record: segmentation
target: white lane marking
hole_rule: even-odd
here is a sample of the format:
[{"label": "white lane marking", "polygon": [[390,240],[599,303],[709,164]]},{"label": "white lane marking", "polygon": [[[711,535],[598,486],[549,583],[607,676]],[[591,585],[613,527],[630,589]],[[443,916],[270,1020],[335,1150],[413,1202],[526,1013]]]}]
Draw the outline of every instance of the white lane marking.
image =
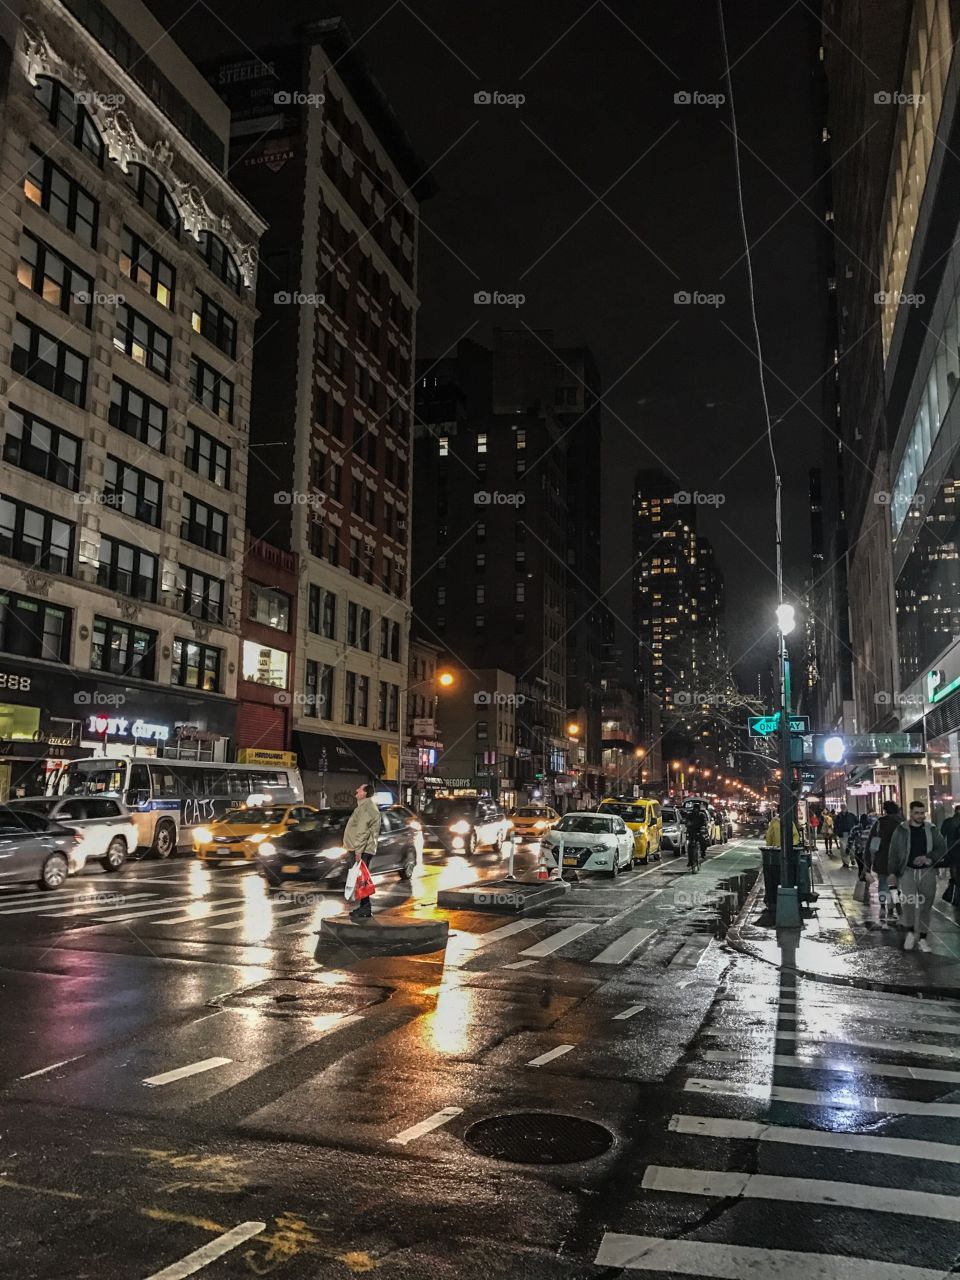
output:
[{"label": "white lane marking", "polygon": [[528,1062],[526,1065],[531,1066],[542,1066],[566,1054],[576,1047],[571,1044],[560,1045]]},{"label": "white lane marking", "polygon": [[681,947],[669,964],[670,969],[696,969],[710,944],[694,943],[689,943]]},{"label": "white lane marking", "polygon": [[[298,914],[303,915],[309,914],[313,909],[301,906],[293,906],[285,908],[271,908],[271,916],[273,920]],[[209,930],[227,930],[239,928],[256,928],[254,920],[233,920],[222,923],[211,925]],[[245,912],[247,908],[236,908]],[[202,919],[197,922],[202,923]]]},{"label": "white lane marking", "polygon": [[632,1270],[712,1278],[716,1280],[741,1280],[745,1277],[762,1276],[766,1280],[864,1280],[944,1280],[944,1271],[876,1261],[872,1259],[793,1250],[784,1250],[608,1233],[604,1233],[595,1264]]},{"label": "white lane marking", "polygon": [[28,1073],[17,1078],[20,1082],[21,1081],[44,1075],[70,1063],[77,1061],[86,1056],[82,1054],[58,1062],[46,1067]]},{"label": "white lane marking", "polygon": [[[48,893],[41,899],[28,905],[16,908],[0,910],[0,915],[6,916],[16,914],[60,915],[69,914],[81,914],[74,910],[78,905],[76,900],[59,900]],[[99,905],[90,904],[89,910],[94,911],[107,909],[106,904]],[[152,894],[128,895],[134,897],[147,898],[157,896]],[[56,910],[58,901],[62,902],[62,910]]]},{"label": "white lane marking", "polygon": [[551,954],[571,942],[599,927],[596,923],[581,923],[575,924],[524,950],[520,954],[526,957],[540,958]]},{"label": "white lane marking", "polygon": [[960,1222],[960,1197],[893,1187],[769,1175],[648,1165],[641,1184],[644,1189],[721,1198],[734,1197],[843,1207],[926,1218],[950,1222]]},{"label": "white lane marking", "polygon": [[796,1088],[774,1085],[751,1085],[736,1081],[720,1080],[690,1079],[685,1082],[684,1089],[691,1092],[712,1093],[749,1097],[765,1102],[778,1101],[830,1109],[840,1109],[899,1115],[917,1115],[935,1117],[960,1118],[960,1104],[929,1103],[897,1098]]},{"label": "white lane marking", "polygon": [[[167,924],[192,923],[201,923],[210,918],[247,909],[251,900],[245,896],[236,898],[231,905],[224,905],[212,910],[207,910],[202,914],[175,914],[174,919],[165,919],[160,923]],[[158,914],[155,910],[142,912],[122,919],[134,919],[147,915]],[[218,903],[225,903],[226,899],[215,899],[212,904],[198,900],[198,904],[206,907]],[[183,906],[171,909],[177,912],[182,912]]]},{"label": "white lane marking", "polygon": [[646,1005],[638,1004],[630,1007],[613,1016],[613,1020],[626,1020],[645,1009]]},{"label": "white lane marking", "polygon": [[[156,905],[161,896],[153,893],[145,894],[118,894],[125,900],[111,905],[105,902],[91,903],[68,910],[58,911],[50,911],[43,914],[51,917],[66,918],[84,917],[108,912],[129,911],[134,904],[134,899],[140,899],[153,900]],[[143,907],[146,903],[141,901],[137,906]]]},{"label": "white lane marking", "polygon": [[868,1059],[843,1059],[831,1058],[825,1055],[775,1055],[772,1062],[775,1066],[868,1076],[876,1076],[950,1083],[960,1082],[960,1072],[934,1068],[912,1067],[895,1064],[878,1064]]},{"label": "white lane marking", "polygon": [[931,1044],[923,1042],[890,1040],[880,1041],[853,1039],[837,1039],[836,1034],[824,1031],[808,1031],[803,1033],[776,1031],[773,1038],[780,1040],[807,1043],[807,1047],[820,1047],[830,1045],[837,1045],[842,1048],[853,1048],[916,1056],[940,1057],[955,1060],[959,1056],[957,1047]]},{"label": "white lane marking", "polygon": [[435,1113],[426,1119],[402,1131],[394,1137],[387,1140],[392,1144],[405,1145],[431,1131],[444,1125],[461,1113],[463,1109],[458,1107],[447,1107]]},{"label": "white lane marking", "polygon": [[533,928],[542,923],[539,919],[514,921],[502,926],[483,933],[464,937],[460,945],[465,949],[477,950],[495,943],[519,933]]},{"label": "white lane marking", "polygon": [[618,922],[627,916],[645,906],[663,893],[664,889],[661,888],[653,891],[643,898],[635,902],[609,919],[608,923],[613,924]]},{"label": "white lane marking", "polygon": [[259,1234],[267,1228],[264,1222],[248,1221],[237,1226],[187,1255],[179,1261],[150,1276],[146,1280],[184,1280],[254,1236]]},{"label": "white lane marking", "polygon": [[960,1164],[960,1146],[942,1143],[811,1129],[788,1127],[749,1121],[690,1115],[676,1115],[672,1117],[669,1126],[671,1131],[695,1136],[760,1141],[818,1148],[825,1148]]},{"label": "white lane marking", "polygon": [[621,964],[631,957],[648,938],[657,932],[657,927],[651,927],[647,928],[639,927],[627,931],[592,959],[593,964]]},{"label": "white lane marking", "polygon": [[[928,1020],[912,1018],[898,1018],[895,1025],[904,1029],[908,1028],[943,1034],[960,1034],[960,1023],[932,1022]],[[795,1023],[799,1022],[806,1023],[816,1021],[817,1015],[797,1014],[782,1012],[778,1014],[778,1021]],[[869,1019],[869,1014],[855,1013],[843,1013],[844,1018],[862,1022]]]},{"label": "white lane marking", "polygon": [[[164,914],[182,912],[185,906],[190,903],[204,904],[204,898],[193,895],[187,897],[163,898],[163,905],[142,908],[123,916],[104,917],[103,923],[125,923],[129,921]],[[249,901],[245,898],[239,897],[235,900],[239,903]],[[224,898],[217,898],[213,902],[224,902]]]},{"label": "white lane marking", "polygon": [[[847,1016],[876,1018],[888,1013],[897,1018],[905,1012],[917,1013],[925,1018],[936,1019],[955,1018],[960,1016],[960,1008],[949,1002],[907,997],[886,997],[881,1000],[871,999],[869,1005],[852,1006],[848,1001],[826,1001],[805,993],[799,997],[773,996],[770,1001],[774,1005],[781,1005],[796,1011],[798,1007],[808,1012],[833,1014],[838,1013]],[[871,998],[881,994],[870,992]]]},{"label": "white lane marking", "polygon": [[160,1086],[232,1063],[232,1059],[223,1057],[212,1057],[144,1079],[142,1083],[147,1086],[152,1087]]},{"label": "white lane marking", "polygon": [[523,969],[534,965],[538,962],[534,959],[527,959],[505,964],[501,967],[508,969]]}]

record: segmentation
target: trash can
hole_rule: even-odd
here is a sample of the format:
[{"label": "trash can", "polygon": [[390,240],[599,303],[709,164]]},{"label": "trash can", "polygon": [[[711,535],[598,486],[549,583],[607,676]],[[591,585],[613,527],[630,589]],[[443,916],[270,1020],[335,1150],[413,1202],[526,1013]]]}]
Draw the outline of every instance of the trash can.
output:
[{"label": "trash can", "polygon": [[776,912],[778,890],[780,879],[780,849],[765,847],[762,849],[763,861],[764,898],[766,908],[771,912]]},{"label": "trash can", "polygon": [[817,901],[819,896],[815,890],[813,881],[812,852],[799,851],[798,856],[798,876],[797,874],[799,896],[802,901],[809,905]]}]

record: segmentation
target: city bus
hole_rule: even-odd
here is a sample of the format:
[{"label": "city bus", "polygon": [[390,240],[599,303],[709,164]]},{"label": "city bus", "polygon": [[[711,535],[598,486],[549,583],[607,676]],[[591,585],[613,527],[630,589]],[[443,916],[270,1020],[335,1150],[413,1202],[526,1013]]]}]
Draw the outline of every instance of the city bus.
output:
[{"label": "city bus", "polygon": [[193,828],[219,819],[227,810],[255,803],[298,803],[303,801],[303,784],[297,767],[228,763],[100,756],[72,761],[56,776],[52,790],[55,795],[101,795],[107,793],[121,798],[130,809],[137,827],[138,849],[166,859],[177,849],[191,850]]}]

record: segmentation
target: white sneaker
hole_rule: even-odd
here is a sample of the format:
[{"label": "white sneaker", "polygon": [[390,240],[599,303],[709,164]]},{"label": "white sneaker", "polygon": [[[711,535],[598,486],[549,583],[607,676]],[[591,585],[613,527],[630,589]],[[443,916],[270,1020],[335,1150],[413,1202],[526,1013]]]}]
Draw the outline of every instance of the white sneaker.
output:
[{"label": "white sneaker", "polygon": [[925,937],[920,937],[917,945],[919,952],[931,953],[932,949]]},{"label": "white sneaker", "polygon": [[904,950],[909,951],[913,950],[916,942],[915,934],[912,930],[907,932],[904,942]]}]

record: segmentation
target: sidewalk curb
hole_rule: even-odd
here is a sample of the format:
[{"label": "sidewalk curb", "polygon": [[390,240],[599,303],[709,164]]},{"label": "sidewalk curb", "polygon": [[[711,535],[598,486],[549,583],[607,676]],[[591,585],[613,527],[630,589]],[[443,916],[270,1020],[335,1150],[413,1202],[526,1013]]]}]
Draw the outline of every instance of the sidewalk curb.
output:
[{"label": "sidewalk curb", "polygon": [[[923,986],[858,978],[847,978],[836,975],[823,974],[797,966],[793,971],[797,976],[807,980],[850,989],[869,990],[891,994],[912,996],[933,1000],[960,999],[960,986],[932,988]],[[741,938],[740,931],[762,890],[762,876],[747,898],[740,912],[728,930],[724,941],[737,953],[762,962],[780,970],[781,966],[752,948],[749,942]]]}]

